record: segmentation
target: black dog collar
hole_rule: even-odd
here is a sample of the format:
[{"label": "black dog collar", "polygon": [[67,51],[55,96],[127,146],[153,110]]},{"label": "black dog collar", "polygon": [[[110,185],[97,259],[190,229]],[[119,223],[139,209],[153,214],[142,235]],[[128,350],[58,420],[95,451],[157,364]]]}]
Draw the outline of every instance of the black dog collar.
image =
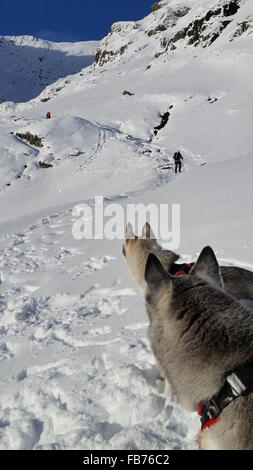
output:
[{"label": "black dog collar", "polygon": [[236,369],[227,376],[224,384],[218,393],[208,400],[199,404],[198,413],[201,417],[201,429],[202,431],[219,420],[222,410],[238,397],[247,395],[253,391],[253,355],[242,367]]}]

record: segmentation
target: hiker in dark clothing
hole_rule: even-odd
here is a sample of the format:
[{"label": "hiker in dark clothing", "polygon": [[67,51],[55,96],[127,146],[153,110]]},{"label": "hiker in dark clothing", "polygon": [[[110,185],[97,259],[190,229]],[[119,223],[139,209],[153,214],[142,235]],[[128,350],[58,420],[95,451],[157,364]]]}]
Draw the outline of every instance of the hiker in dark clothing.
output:
[{"label": "hiker in dark clothing", "polygon": [[47,112],[46,117],[48,119],[52,118],[51,117],[51,113],[49,112]]},{"label": "hiker in dark clothing", "polygon": [[178,169],[179,171],[180,173],[181,171],[181,169],[182,165],[181,160],[183,160],[183,158],[180,152],[178,151],[174,154],[173,158],[175,162],[175,172],[176,174]]}]

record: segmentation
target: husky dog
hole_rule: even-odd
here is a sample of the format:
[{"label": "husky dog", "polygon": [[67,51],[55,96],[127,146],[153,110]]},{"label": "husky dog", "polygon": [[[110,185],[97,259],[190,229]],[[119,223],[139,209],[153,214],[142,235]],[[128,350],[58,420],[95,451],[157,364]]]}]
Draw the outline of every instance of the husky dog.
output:
[{"label": "husky dog", "polygon": [[[151,253],[155,253],[155,254],[161,262],[165,269],[169,271],[172,264],[179,259],[178,255],[171,251],[162,249],[155,238],[154,234],[151,229],[150,225],[146,223],[143,228],[141,237],[140,238],[134,235],[133,229],[130,223],[128,223],[125,233],[125,239],[122,250],[124,259],[130,273],[141,293],[145,296],[146,288],[147,287],[144,275],[145,268],[148,257]],[[170,385],[161,367],[158,375],[160,379],[165,380],[164,391],[159,395],[164,398],[172,391]]]},{"label": "husky dog", "polygon": [[[145,296],[146,286],[144,275],[145,267],[148,256],[151,253],[155,254],[167,272],[179,271],[182,266],[176,263],[180,256],[171,251],[162,249],[162,248],[157,242],[149,224],[147,222],[143,228],[142,235],[140,238],[134,235],[131,224],[127,225],[123,247],[123,254],[126,264],[131,275],[135,281],[140,292]],[[225,290],[239,300],[248,302],[253,301],[253,272],[239,267],[231,266],[221,266],[221,272]]]},{"label": "husky dog", "polygon": [[[155,356],[171,386],[183,406],[190,411],[197,411],[200,402],[209,400],[219,392],[228,378],[229,374],[247,362],[253,351],[253,335],[252,312],[223,290],[223,284],[218,263],[211,247],[206,247],[202,251],[190,275],[175,277],[170,276],[154,254],[149,255],[145,270],[145,279],[147,284],[146,305],[150,321],[148,336]],[[199,439],[201,449],[246,450],[253,450],[253,393],[238,397],[223,408],[218,421],[203,431]]]},{"label": "husky dog", "polygon": [[180,256],[169,250],[163,250],[156,240],[149,224],[147,223],[144,225],[141,237],[135,236],[131,224],[129,223],[126,228],[125,235],[125,239],[122,250],[124,259],[131,275],[136,283],[138,288],[143,295],[145,295],[146,287],[144,276],[145,267],[149,254],[154,253],[160,261],[166,270],[169,270],[172,264],[176,262]]}]

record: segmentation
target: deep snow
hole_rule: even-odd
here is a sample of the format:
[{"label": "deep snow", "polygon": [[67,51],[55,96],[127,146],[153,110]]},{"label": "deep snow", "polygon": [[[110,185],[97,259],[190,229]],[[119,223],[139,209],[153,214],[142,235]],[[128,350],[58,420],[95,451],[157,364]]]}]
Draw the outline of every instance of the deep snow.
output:
[{"label": "deep snow", "polygon": [[[178,251],[186,262],[194,259],[206,243],[211,245],[223,263],[240,265],[253,270],[252,239],[252,78],[252,27],[234,38],[239,23],[252,20],[253,8],[250,1],[241,0],[241,7],[218,39],[208,46],[186,44],[189,38],[179,40],[176,48],[156,57],[162,37],[170,38],[196,18],[227,1],[162,0],[161,8],[143,20],[114,26],[111,33],[99,46],[115,52],[127,43],[128,47],[103,65],[91,65],[46,87],[40,95],[25,103],[3,102],[0,106],[0,153],[2,161],[0,172],[0,313],[0,449],[198,449],[199,416],[184,411],[175,397],[161,398],[163,383],[157,379],[157,367],[147,339],[148,321],[143,300],[126,270],[121,253],[122,240],[74,240],[72,235],[73,209],[77,203],[88,202],[93,205],[95,195],[104,195],[106,205],[113,202],[121,204],[125,211],[128,203],[181,203],[181,241]],[[43,148],[36,148],[17,138],[16,133],[27,131],[42,137]],[[173,153],[179,147],[184,157],[183,174],[175,176],[170,167]],[[167,110],[171,113],[168,124],[154,136],[153,131]],[[151,35],[144,33],[155,28],[165,20],[167,30]],[[191,8],[185,16],[175,18],[173,11],[183,7]],[[207,27],[216,32],[221,18],[214,17]],[[39,161],[53,164],[52,168],[40,168]],[[47,121],[44,116],[49,109],[53,118]],[[122,94],[123,90],[131,91],[132,96]]]}]

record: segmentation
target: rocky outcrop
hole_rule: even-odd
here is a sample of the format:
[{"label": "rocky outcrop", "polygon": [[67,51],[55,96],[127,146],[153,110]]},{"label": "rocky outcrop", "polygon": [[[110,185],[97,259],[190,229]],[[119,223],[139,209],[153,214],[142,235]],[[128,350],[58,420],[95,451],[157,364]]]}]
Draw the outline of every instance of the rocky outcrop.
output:
[{"label": "rocky outcrop", "polygon": [[248,19],[250,20],[243,21],[237,24],[237,28],[233,35],[233,37],[229,40],[232,41],[236,38],[242,35],[248,31],[249,33],[253,31],[253,19]]},{"label": "rocky outcrop", "polygon": [[165,47],[166,51],[170,48],[171,50],[175,50],[175,43],[182,39],[187,39],[187,44],[196,46],[200,44],[203,47],[210,45],[218,38],[223,31],[230,23],[233,19],[224,19],[232,16],[236,14],[240,7],[240,3],[239,0],[232,0],[224,5],[207,12],[204,16],[198,17],[193,21],[192,21],[185,27],[175,33],[176,34],[167,40],[163,39],[160,46]]},{"label": "rocky outcrop", "polygon": [[189,9],[185,8],[178,8],[176,12],[174,13],[173,9],[169,8],[165,2],[158,2],[153,5],[151,14],[146,18],[138,22],[120,22],[113,24],[109,33],[100,43],[95,56],[95,64],[101,66],[116,59],[120,59],[122,55],[126,56],[128,52],[131,57],[133,52],[136,52],[135,45],[137,38],[140,38],[141,47],[144,48],[149,45],[149,38],[159,41],[160,34],[174,27],[179,19],[186,14]]},{"label": "rocky outcrop", "polygon": [[113,51],[114,50],[109,50],[103,49],[105,50],[99,49],[97,51],[95,57],[95,63],[101,66],[103,65],[112,59],[113,59],[117,56],[121,56],[125,51],[127,49],[127,45],[123,46],[121,46],[119,50]]},{"label": "rocky outcrop", "polygon": [[[173,52],[181,43],[184,47],[189,46],[200,47],[207,47],[213,44],[234,19],[234,17],[240,9],[242,0],[223,0],[215,2],[213,8],[207,7],[205,1],[201,10],[201,2],[197,2],[196,9],[196,15],[194,15],[194,4],[190,10],[188,2],[179,1],[178,3],[164,0],[155,3],[152,7],[152,12],[149,16],[138,22],[126,22],[114,23],[108,36],[102,40],[97,51],[95,62],[101,66],[118,58],[119,60],[123,55],[125,60],[130,59],[142,49],[152,46],[154,50],[154,58],[158,58],[163,54]],[[234,37],[238,36],[244,32],[249,28],[248,22],[241,21],[237,27]]]},{"label": "rocky outcrop", "polygon": [[19,139],[24,140],[30,144],[30,145],[41,148],[43,147],[42,138],[32,134],[28,131],[25,133],[16,133],[16,135]]},{"label": "rocky outcrop", "polygon": [[153,13],[154,12],[160,9],[162,6],[160,2],[156,2],[152,5],[151,9]]},{"label": "rocky outcrop", "polygon": [[[157,135],[158,131],[165,127],[167,124],[169,120],[170,116],[171,113],[168,111],[163,114],[160,114],[161,121],[159,125],[157,125],[154,129],[154,135]],[[172,105],[169,107],[170,111],[173,107],[173,105]]]},{"label": "rocky outcrop", "polygon": [[113,60],[117,57],[122,56],[126,51],[131,41],[130,37],[132,32],[137,29],[135,22],[119,22],[112,25],[110,32],[100,43],[95,56],[95,64],[98,64],[100,66],[104,65],[104,64]]}]

